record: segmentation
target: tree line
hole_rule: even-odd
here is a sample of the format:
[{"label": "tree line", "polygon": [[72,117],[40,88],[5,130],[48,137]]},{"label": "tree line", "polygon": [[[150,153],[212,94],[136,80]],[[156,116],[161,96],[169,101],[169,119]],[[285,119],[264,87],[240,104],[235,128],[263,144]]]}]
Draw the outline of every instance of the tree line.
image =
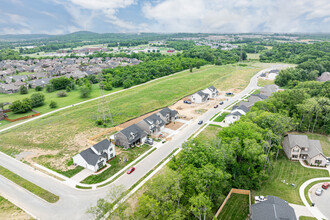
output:
[{"label": "tree line", "polygon": [[330,42],[321,42],[323,43],[305,44],[282,44],[275,46],[270,50],[266,51],[260,55],[260,60],[263,62],[284,62],[298,64],[296,68],[293,68],[282,70],[276,78],[275,83],[280,86],[288,87],[292,88],[300,82],[314,80],[324,72],[330,71]]}]

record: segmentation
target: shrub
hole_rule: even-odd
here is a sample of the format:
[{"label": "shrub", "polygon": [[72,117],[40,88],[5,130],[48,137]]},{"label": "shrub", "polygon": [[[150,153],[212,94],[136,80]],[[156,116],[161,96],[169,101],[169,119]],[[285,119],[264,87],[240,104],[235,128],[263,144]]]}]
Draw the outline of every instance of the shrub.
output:
[{"label": "shrub", "polygon": [[49,105],[50,108],[57,108],[57,103],[55,101],[51,101]]},{"label": "shrub", "polygon": [[50,84],[46,86],[46,90],[49,94],[50,93],[54,91],[54,89],[53,85]]},{"label": "shrub", "polygon": [[71,89],[68,85],[66,88],[66,92],[71,92]]},{"label": "shrub", "polygon": [[43,89],[44,88],[40,86],[36,86],[35,91],[42,91]]},{"label": "shrub", "polygon": [[67,93],[63,91],[59,91],[57,94],[58,97],[66,97],[67,95]]},{"label": "shrub", "polygon": [[60,78],[52,79],[50,82],[52,86],[53,84],[53,86],[55,90],[59,90],[64,89],[71,84],[72,80],[65,77],[58,77]]},{"label": "shrub", "polygon": [[24,113],[30,111],[32,108],[32,101],[30,99],[26,98],[21,101],[20,100],[14,101],[10,107],[9,107],[12,112],[17,113]]},{"label": "shrub", "polygon": [[82,87],[81,85],[80,92],[81,98],[85,98],[89,97],[89,96],[91,92],[91,90],[88,86],[84,85]]},{"label": "shrub", "polygon": [[32,94],[30,100],[31,98],[31,104],[32,108],[35,107],[41,106],[44,105],[45,97],[43,94],[39,93],[34,93],[36,94]]},{"label": "shrub", "polygon": [[19,90],[20,94],[27,94],[28,92],[28,90],[26,86],[25,85],[21,85],[23,86],[20,86]]}]

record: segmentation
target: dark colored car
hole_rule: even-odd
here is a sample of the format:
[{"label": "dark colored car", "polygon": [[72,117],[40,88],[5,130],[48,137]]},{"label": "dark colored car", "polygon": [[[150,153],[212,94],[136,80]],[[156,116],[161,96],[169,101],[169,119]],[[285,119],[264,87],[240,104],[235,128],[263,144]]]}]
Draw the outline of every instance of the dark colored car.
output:
[{"label": "dark colored car", "polygon": [[201,120],[197,123],[200,125],[203,124],[203,120]]},{"label": "dark colored car", "polygon": [[214,108],[218,108],[218,105],[215,105]]},{"label": "dark colored car", "polygon": [[234,95],[234,93],[230,92],[226,93],[227,96]]},{"label": "dark colored car", "polygon": [[323,189],[327,189],[330,185],[330,183],[324,183],[322,186]]},{"label": "dark colored car", "polygon": [[127,170],[127,174],[131,174],[135,169],[136,168],[132,167]]},{"label": "dark colored car", "polygon": [[221,105],[223,105],[225,103],[222,101],[218,103]]}]

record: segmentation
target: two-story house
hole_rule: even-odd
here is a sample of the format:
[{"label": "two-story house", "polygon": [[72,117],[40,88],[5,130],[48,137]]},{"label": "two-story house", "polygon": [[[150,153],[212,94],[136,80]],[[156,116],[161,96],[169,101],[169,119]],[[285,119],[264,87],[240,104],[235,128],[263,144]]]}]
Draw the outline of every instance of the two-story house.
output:
[{"label": "two-story house", "polygon": [[126,149],[133,147],[139,144],[141,144],[145,142],[147,136],[147,132],[146,132],[138,126],[135,124],[132,125],[118,132],[114,135],[115,143],[118,146],[124,147]]},{"label": "two-story house", "polygon": [[167,107],[163,109],[156,114],[167,124],[171,122],[175,122],[175,120],[176,120],[178,116],[178,112],[176,110],[172,110]]},{"label": "two-story house", "polygon": [[105,139],[104,140],[81,152],[73,157],[73,161],[74,165],[78,165],[93,171],[95,172],[105,166],[107,161],[114,157],[115,157],[115,147],[109,140]]},{"label": "two-story house", "polygon": [[139,127],[144,131],[150,135],[159,133],[162,129],[164,129],[165,126],[165,122],[166,121],[162,120],[156,113],[149,116],[136,124]]},{"label": "two-story house", "polygon": [[198,91],[192,95],[191,96],[191,101],[195,103],[199,103],[197,104],[205,102],[209,99],[209,94],[203,92],[203,91],[200,90]]},{"label": "two-story house", "polygon": [[211,86],[201,91],[209,95],[209,98],[214,98],[218,96],[219,94],[218,90],[213,86]]},{"label": "two-story house", "polygon": [[283,144],[283,149],[285,153],[290,160],[297,160],[301,159],[305,160],[311,165],[324,166],[326,165],[326,161],[327,159],[323,153],[321,145],[319,140],[311,140],[305,135],[299,135],[289,134],[284,137]]}]

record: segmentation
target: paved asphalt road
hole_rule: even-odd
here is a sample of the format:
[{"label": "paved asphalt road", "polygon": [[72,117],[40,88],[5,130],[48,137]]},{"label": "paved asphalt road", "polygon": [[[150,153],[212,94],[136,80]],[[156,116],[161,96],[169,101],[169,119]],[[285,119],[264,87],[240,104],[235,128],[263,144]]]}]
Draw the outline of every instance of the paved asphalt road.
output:
[{"label": "paved asphalt road", "polygon": [[313,186],[311,194],[312,201],[314,202],[316,207],[320,210],[323,215],[329,219],[330,219],[330,207],[329,203],[330,199],[330,188],[326,189],[328,190],[323,190],[323,193],[319,196],[315,195],[315,192],[317,188],[321,188],[322,184],[323,183],[320,183],[315,186]]},{"label": "paved asphalt road", "polygon": [[[136,170],[130,175],[124,174],[111,184],[105,187],[94,190],[80,190],[67,186],[60,181],[40,172],[17,160],[0,152],[0,165],[6,168],[28,180],[53,193],[60,196],[60,200],[53,204],[48,203],[8,180],[0,176],[0,194],[11,201],[40,219],[84,219],[92,218],[85,213],[88,207],[96,203],[99,198],[104,197],[109,189],[115,185],[122,185],[127,189],[129,188],[147,173],[175,149],[181,147],[182,143],[201,127],[196,121],[201,120],[208,121],[212,116],[241,98],[253,90],[257,88],[257,77],[262,72],[258,72],[251,80],[249,85],[243,91],[232,98],[223,105],[216,109],[209,110],[182,130],[181,132],[174,136],[172,140],[164,144],[136,165]],[[272,68],[278,68],[277,65]]]}]

